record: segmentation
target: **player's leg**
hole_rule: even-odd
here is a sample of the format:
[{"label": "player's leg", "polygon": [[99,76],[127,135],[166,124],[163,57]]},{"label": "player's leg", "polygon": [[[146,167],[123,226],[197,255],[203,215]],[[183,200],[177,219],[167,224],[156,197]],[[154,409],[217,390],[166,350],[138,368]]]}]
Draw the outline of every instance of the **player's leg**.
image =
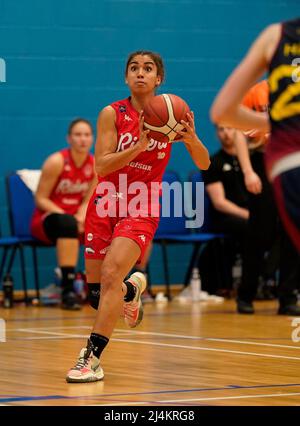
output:
[{"label": "player's leg", "polygon": [[300,278],[300,261],[299,254],[283,227],[282,226],[281,233],[280,260],[280,268],[278,292],[279,309],[277,313],[287,315],[296,316],[300,316],[300,308],[297,304],[297,294]]},{"label": "player's leg", "polygon": [[297,299],[296,294],[299,283],[300,275],[299,261],[300,247],[300,200],[299,196],[300,186],[300,166],[282,173],[275,178],[273,182],[275,197],[280,216],[286,233],[287,233],[283,240],[282,255],[280,266],[280,281],[278,290],[278,294],[280,306],[278,313],[289,315],[300,315],[300,310],[297,304]]},{"label": "player's leg", "polygon": [[87,261],[87,274],[88,280],[101,281],[101,293],[100,300],[92,332],[87,343],[87,347],[81,350],[77,363],[69,372],[66,379],[69,382],[87,382],[101,380],[104,376],[99,360],[102,353],[108,343],[116,323],[122,311],[124,300],[130,293],[133,300],[137,293],[134,288],[138,289],[138,294],[140,299],[141,290],[138,285],[134,286],[132,282],[123,283],[123,279],[128,273],[139,258],[141,251],[137,243],[128,238],[122,237],[116,237],[112,242],[102,264],[99,261],[97,270],[97,261]]},{"label": "player's leg", "polygon": [[132,268],[140,256],[141,250],[136,242],[126,237],[118,237],[113,240],[102,266],[100,282],[101,282],[101,297],[99,307],[93,329],[93,333],[98,333],[109,338],[113,330],[117,320],[121,313],[123,308],[125,296],[125,300],[130,292],[132,300],[135,294],[131,286],[123,283],[124,278]]},{"label": "player's leg", "polygon": [[279,175],[274,179],[273,184],[276,202],[282,222],[291,240],[299,253],[300,253],[300,199],[299,195],[300,187],[300,167],[296,167]]},{"label": "player's leg", "polygon": [[141,261],[135,265],[131,272],[131,274],[139,272],[143,274],[145,277],[147,282],[147,286],[142,296],[142,299],[143,303],[153,302],[154,297],[148,284],[148,277],[147,270],[152,251],[153,245],[151,241],[145,251],[145,253],[141,259]]},{"label": "player's leg", "polygon": [[248,222],[248,226],[245,244],[245,255],[243,261],[242,283],[238,289],[238,293],[237,308],[239,313],[248,314],[254,313],[253,302],[257,292],[259,281],[259,275],[263,272],[264,258],[264,253],[271,248],[276,238],[277,232],[277,213],[271,186],[267,178],[262,153],[258,152],[252,162],[255,171],[259,176],[262,182],[262,192],[259,194],[249,194],[249,206],[250,216]]},{"label": "player's leg", "polygon": [[87,287],[88,293],[87,298],[90,305],[93,309],[98,310],[100,298],[101,287],[100,283],[101,269],[103,260],[97,259],[90,259],[86,258],[85,261],[86,276],[87,282]]},{"label": "player's leg", "polygon": [[[139,310],[140,304],[137,290],[140,286],[143,291],[146,287],[146,276],[140,271],[133,269],[130,275],[122,284],[122,289],[125,305],[124,304],[125,320],[130,327],[134,327],[138,325],[142,318],[142,309]],[[103,261],[96,259],[86,259],[85,266],[86,264],[86,271],[88,291],[88,300],[90,305],[96,310],[98,310],[101,292],[101,282],[100,284],[102,265]],[[137,305],[139,306],[132,306]]]}]

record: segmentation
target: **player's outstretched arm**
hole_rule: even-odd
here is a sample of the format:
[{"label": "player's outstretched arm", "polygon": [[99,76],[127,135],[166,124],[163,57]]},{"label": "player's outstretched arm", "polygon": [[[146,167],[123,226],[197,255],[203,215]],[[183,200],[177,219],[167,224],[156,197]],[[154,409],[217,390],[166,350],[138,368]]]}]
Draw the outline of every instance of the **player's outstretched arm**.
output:
[{"label": "player's outstretched arm", "polygon": [[182,137],[182,139],[194,162],[199,169],[204,170],[208,169],[210,164],[210,159],[208,151],[199,138],[196,133],[194,119],[194,115],[192,111],[191,114],[187,113],[187,121],[181,120],[181,123],[184,127],[184,131],[177,131]]},{"label": "player's outstretched arm", "polygon": [[255,112],[241,105],[241,101],[248,90],[262,75],[267,68],[279,40],[281,26],[278,24],[267,27],[255,41],[244,59],[227,80],[214,101],[210,112],[211,120],[216,123],[245,130],[253,129],[257,129],[265,133],[270,131],[269,119],[267,113],[263,113]]}]

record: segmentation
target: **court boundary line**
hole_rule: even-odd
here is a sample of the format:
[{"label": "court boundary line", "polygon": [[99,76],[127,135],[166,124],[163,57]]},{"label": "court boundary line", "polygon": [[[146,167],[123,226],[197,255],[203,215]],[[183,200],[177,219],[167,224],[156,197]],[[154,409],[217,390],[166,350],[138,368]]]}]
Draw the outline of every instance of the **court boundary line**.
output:
[{"label": "court boundary line", "polygon": [[[294,357],[281,355],[269,354],[264,354],[253,352],[248,352],[240,351],[218,348],[207,348],[196,346],[179,345],[164,343],[155,342],[147,341],[141,341],[130,339],[122,339],[113,337],[109,340],[111,341],[138,344],[157,346],[164,347],[186,349],[193,350],[197,350],[217,352],[228,353],[240,355],[248,355],[252,356],[272,358],[281,359],[286,359],[300,361],[300,357]],[[43,334],[62,336],[66,335],[69,339],[73,335],[73,338],[86,338],[86,335],[72,334],[63,333],[47,332],[41,330],[27,329],[19,329],[18,331],[30,333]]]},{"label": "court boundary line", "polygon": [[[151,335],[165,337],[169,337],[181,339],[191,340],[214,341],[219,342],[243,344],[271,347],[275,347],[300,350],[300,345],[298,348],[297,346],[285,345],[266,343],[255,342],[240,340],[220,338],[215,338],[196,336],[191,336],[171,334],[167,333],[147,332],[137,330],[137,331],[132,332],[136,334]],[[130,330],[114,329],[119,332],[122,331],[125,333],[130,332]]]},{"label": "court boundary line", "polygon": [[[229,339],[221,338],[216,338],[197,336],[189,336],[177,334],[165,333],[151,332],[141,331],[135,330],[137,331],[122,329],[115,329],[116,333],[121,333],[133,335],[150,335],[161,337],[169,337],[178,339],[193,340],[224,342],[227,343],[240,344],[256,346],[275,347],[287,349],[293,349],[300,350],[300,346],[285,345],[277,344],[265,343],[248,341],[244,340]],[[69,329],[75,328],[82,329],[91,329],[91,326],[68,326],[64,327],[60,326],[58,327],[51,327],[17,328],[7,329],[7,331],[16,331],[35,330],[37,331],[42,330]],[[45,331],[44,335],[45,334],[50,334]]]},{"label": "court boundary line", "polygon": [[199,398],[187,399],[169,400],[157,401],[161,403],[184,402],[208,401],[219,400],[242,399],[259,398],[279,397],[290,396],[299,396],[300,392],[296,392],[298,393],[279,393],[271,394],[253,395],[249,395],[229,396],[219,397]]},{"label": "court boundary line", "polygon": [[[299,396],[300,393],[280,393],[276,394],[272,394],[252,395],[248,395],[230,396],[226,397],[226,396],[202,398],[182,399],[169,400],[149,401],[137,401],[137,405],[141,405],[160,404],[160,405],[168,403],[169,404],[179,403],[198,402],[228,400],[247,399],[279,397],[292,396]],[[130,403],[125,401],[123,404],[112,404],[114,403],[108,404],[89,404],[86,406],[119,406],[117,405],[125,406],[130,404],[135,405],[135,402]]]},{"label": "court boundary line", "polygon": [[[10,396],[0,397],[0,403],[5,402],[15,402],[41,400],[46,400],[63,399],[67,400],[82,399],[112,398],[116,397],[125,396],[153,395],[163,394],[182,393],[213,391],[240,390],[245,390],[265,388],[284,387],[296,387],[300,386],[300,382],[299,384],[287,384],[265,385],[243,386],[230,385],[222,387],[216,388],[202,388],[184,389],[168,390],[160,391],[138,392],[107,394],[83,395],[75,396],[55,395],[33,396]],[[159,404],[166,401],[147,401],[147,403],[155,402]],[[197,398],[191,398],[189,399],[184,399],[184,401],[191,401]],[[271,395],[281,395],[276,393]],[[288,393],[285,395],[290,395],[293,393]],[[217,398],[223,398],[222,396]],[[129,401],[123,401],[127,403]]]}]

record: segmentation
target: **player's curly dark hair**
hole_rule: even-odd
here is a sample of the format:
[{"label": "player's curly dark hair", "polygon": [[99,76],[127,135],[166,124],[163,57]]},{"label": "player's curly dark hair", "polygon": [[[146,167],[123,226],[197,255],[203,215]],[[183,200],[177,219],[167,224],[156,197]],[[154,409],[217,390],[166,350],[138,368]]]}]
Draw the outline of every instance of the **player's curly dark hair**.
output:
[{"label": "player's curly dark hair", "polygon": [[126,69],[125,74],[127,75],[129,65],[132,60],[135,56],[140,55],[144,56],[146,55],[150,57],[154,62],[157,68],[157,73],[161,78],[161,84],[164,80],[165,76],[165,70],[163,61],[161,56],[157,53],[150,51],[142,50],[138,50],[140,51],[136,51],[129,54],[126,65]]}]

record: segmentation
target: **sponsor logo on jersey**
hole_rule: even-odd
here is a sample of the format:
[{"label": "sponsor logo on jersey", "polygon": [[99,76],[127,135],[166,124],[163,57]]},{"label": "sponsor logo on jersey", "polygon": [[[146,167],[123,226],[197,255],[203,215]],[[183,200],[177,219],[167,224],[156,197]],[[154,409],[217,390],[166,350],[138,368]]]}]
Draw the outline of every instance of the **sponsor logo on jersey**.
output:
[{"label": "sponsor logo on jersey", "polygon": [[93,234],[92,233],[88,233],[87,236],[87,241],[92,241],[93,239]]},{"label": "sponsor logo on jersey", "polygon": [[[133,146],[137,143],[138,139],[137,135],[133,137],[133,136],[130,132],[126,132],[121,134],[118,142],[117,152],[124,151],[124,150]],[[162,150],[166,150],[168,147],[168,143],[166,142],[159,142],[151,138],[150,143],[147,149],[147,151],[152,151],[156,149],[160,151]]]},{"label": "sponsor logo on jersey", "polygon": [[144,244],[145,244],[146,240],[146,239],[145,235],[139,235],[139,237]]},{"label": "sponsor logo on jersey", "polygon": [[132,121],[133,121],[131,117],[129,115],[125,114],[124,120],[129,122]]},{"label": "sponsor logo on jersey", "polygon": [[72,182],[72,180],[68,179],[62,179],[58,184],[56,189],[55,191],[58,195],[59,193],[64,194],[83,194],[87,192],[89,186],[89,182],[81,182],[81,180],[77,179],[76,182]]},{"label": "sponsor logo on jersey", "polygon": [[119,107],[119,111],[122,113],[126,112],[126,106],[124,105],[120,105]]},{"label": "sponsor logo on jersey", "polygon": [[79,200],[72,198],[74,199],[70,198],[62,198],[62,200],[63,204],[68,205],[76,205],[80,204],[80,201]]},{"label": "sponsor logo on jersey", "polygon": [[132,167],[143,170],[147,171],[151,171],[152,169],[152,165],[147,165],[139,162],[135,162],[133,161],[129,163],[129,166]]},{"label": "sponsor logo on jersey", "polygon": [[95,251],[90,247],[86,247],[85,250],[86,253],[89,254],[95,254]]},{"label": "sponsor logo on jersey", "polygon": [[158,152],[157,158],[159,159],[163,159],[165,157],[166,153],[164,152]]}]

